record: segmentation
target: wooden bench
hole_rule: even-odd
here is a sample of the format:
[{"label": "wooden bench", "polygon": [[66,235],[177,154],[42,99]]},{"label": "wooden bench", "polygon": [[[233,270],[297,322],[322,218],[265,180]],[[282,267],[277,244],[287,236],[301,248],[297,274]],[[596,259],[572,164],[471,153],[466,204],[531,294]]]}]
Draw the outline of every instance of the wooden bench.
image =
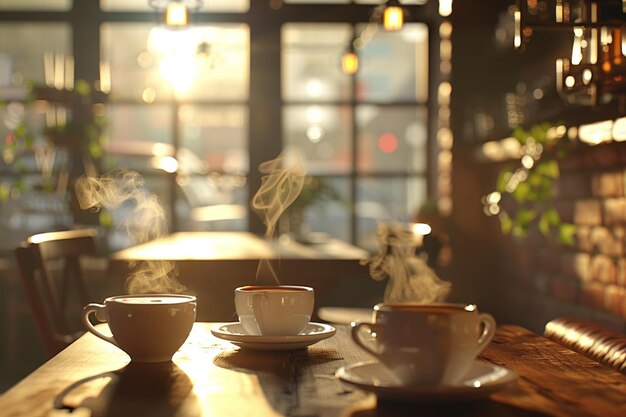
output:
[{"label": "wooden bench", "polygon": [[544,336],[556,342],[596,361],[626,374],[626,335],[609,330],[597,324],[584,320],[572,318],[556,318],[546,324],[544,332]]}]

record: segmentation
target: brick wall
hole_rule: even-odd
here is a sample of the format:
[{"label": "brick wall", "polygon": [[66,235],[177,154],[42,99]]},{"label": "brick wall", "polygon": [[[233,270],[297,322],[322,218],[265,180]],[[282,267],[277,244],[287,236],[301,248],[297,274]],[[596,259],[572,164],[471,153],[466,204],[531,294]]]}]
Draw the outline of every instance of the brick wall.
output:
[{"label": "brick wall", "polygon": [[499,263],[502,282],[500,295],[501,299],[496,308],[507,321],[515,321],[541,333],[546,322],[553,318],[563,316],[573,316],[594,321],[619,331],[626,331],[626,143],[612,143],[593,146],[586,146],[564,160],[560,161],[561,175],[557,185],[556,205],[563,220],[577,225],[576,242],[573,247],[550,241],[537,233],[521,238],[504,237],[495,232],[495,251],[502,252]]},{"label": "brick wall", "polygon": [[[534,235],[521,239],[503,237],[497,218],[484,215],[481,198],[494,190],[499,164],[482,160],[476,155],[485,141],[506,137],[510,134],[510,122],[504,102],[507,93],[515,91],[517,86],[527,86],[529,91],[543,75],[553,80],[554,58],[568,55],[571,51],[571,40],[561,39],[548,32],[535,33],[529,47],[521,54],[511,48],[500,48],[492,39],[499,17],[512,2],[484,1],[455,2],[452,16],[453,68],[450,124],[454,135],[452,182],[453,212],[450,221],[450,237],[453,259],[447,279],[453,282],[454,300],[476,302],[482,308],[495,314],[498,321],[520,324],[540,333],[548,319],[566,315],[589,319],[625,331],[624,289],[626,285],[626,253],[624,238],[626,231],[626,203],[624,191],[624,171],[626,167],[626,143],[612,143],[593,146],[585,145],[560,164],[562,172],[556,205],[563,218],[579,225],[576,247],[565,247],[546,241],[543,237]],[[527,101],[525,125],[546,121],[560,121],[570,126],[624,117],[624,111],[615,103],[597,108],[564,104],[552,88],[545,88],[543,99]],[[487,119],[491,123],[477,123],[477,119]]]}]

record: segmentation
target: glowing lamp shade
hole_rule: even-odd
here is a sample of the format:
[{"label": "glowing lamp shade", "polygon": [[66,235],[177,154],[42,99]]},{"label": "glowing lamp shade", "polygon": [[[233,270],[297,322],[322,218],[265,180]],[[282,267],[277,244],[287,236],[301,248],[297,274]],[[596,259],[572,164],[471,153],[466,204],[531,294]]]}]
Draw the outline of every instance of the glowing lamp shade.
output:
[{"label": "glowing lamp shade", "polygon": [[391,5],[384,9],[383,21],[383,25],[386,30],[392,31],[396,31],[401,29],[403,25],[404,21],[404,11],[401,6]]},{"label": "glowing lamp shade", "polygon": [[354,74],[358,71],[359,59],[356,53],[352,52],[346,52],[342,57],[341,64],[343,73],[351,75]]},{"label": "glowing lamp shade", "polygon": [[167,6],[165,13],[165,25],[173,27],[182,27],[187,26],[188,22],[188,11],[186,6],[183,2],[179,1],[171,1]]}]

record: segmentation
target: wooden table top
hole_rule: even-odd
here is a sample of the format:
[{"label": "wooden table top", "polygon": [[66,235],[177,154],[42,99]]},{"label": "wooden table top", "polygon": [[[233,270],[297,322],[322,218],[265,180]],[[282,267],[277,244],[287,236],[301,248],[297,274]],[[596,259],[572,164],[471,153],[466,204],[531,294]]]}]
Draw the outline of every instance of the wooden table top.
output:
[{"label": "wooden table top", "polygon": [[196,323],[189,338],[170,364],[134,365],[123,352],[88,333],[0,397],[0,414],[5,417],[82,415],[123,417],[128,416],[252,416],[256,417],[283,416],[342,416],[363,417],[386,416],[519,416],[598,417],[623,416],[626,409],[626,377],[529,331],[515,326],[500,326],[492,342],[481,356],[481,360],[505,366],[521,375],[516,383],[478,402],[432,405],[377,401],[375,395],[342,385],[333,375],[340,366],[372,359],[352,343],[347,326],[339,325],[335,336],[300,351],[245,351],[212,336],[210,323]]},{"label": "wooden table top", "polygon": [[174,266],[175,270],[172,274],[190,293],[198,297],[197,321],[233,321],[234,313],[233,297],[235,288],[246,285],[264,284],[303,285],[315,288],[315,306],[343,305],[351,307],[371,307],[382,300],[386,282],[372,279],[369,273],[369,267],[359,262],[370,255],[367,251],[337,239],[330,238],[322,240],[315,244],[301,244],[293,240],[278,239],[269,242],[251,233],[245,232],[179,232],[116,252],[111,256],[107,273],[111,295],[128,292],[127,285],[137,274],[141,275],[147,267],[155,267],[154,262],[164,261],[168,263],[167,268]]},{"label": "wooden table top", "polygon": [[175,261],[192,260],[240,260],[279,259],[351,259],[360,260],[368,257],[368,252],[364,250],[337,239],[327,238],[311,245],[304,245],[292,240],[283,239],[267,241],[249,232],[180,232],[168,235],[150,242],[125,249],[113,254],[112,260],[171,260]]}]

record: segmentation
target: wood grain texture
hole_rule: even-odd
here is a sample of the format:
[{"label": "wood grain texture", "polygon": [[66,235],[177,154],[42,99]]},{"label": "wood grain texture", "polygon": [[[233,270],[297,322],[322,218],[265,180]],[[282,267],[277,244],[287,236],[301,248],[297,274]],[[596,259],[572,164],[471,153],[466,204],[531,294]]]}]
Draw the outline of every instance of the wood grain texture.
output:
[{"label": "wood grain texture", "polygon": [[626,377],[614,370],[520,327],[504,326],[499,329],[490,345],[481,357],[488,362],[504,365],[517,372],[521,377],[517,389],[510,392],[504,392],[494,395],[495,400],[529,410],[546,412],[550,415],[566,417],[577,416],[626,416]]},{"label": "wood grain texture", "polygon": [[164,416],[252,416],[256,417],[295,416],[353,417],[424,416],[528,417],[543,416],[623,416],[626,409],[626,378],[618,372],[595,363],[544,338],[517,327],[501,326],[480,360],[507,366],[521,376],[519,383],[484,400],[470,403],[430,405],[378,402],[375,396],[343,385],[333,375],[340,366],[373,359],[351,342],[348,326],[339,326],[335,336],[302,350],[292,351],[245,351],[212,336],[209,323],[196,323],[188,340],[170,363],[151,365],[132,364],[124,353],[88,333],[0,397],[0,416],[7,417],[63,416],[89,411],[92,416]]}]

